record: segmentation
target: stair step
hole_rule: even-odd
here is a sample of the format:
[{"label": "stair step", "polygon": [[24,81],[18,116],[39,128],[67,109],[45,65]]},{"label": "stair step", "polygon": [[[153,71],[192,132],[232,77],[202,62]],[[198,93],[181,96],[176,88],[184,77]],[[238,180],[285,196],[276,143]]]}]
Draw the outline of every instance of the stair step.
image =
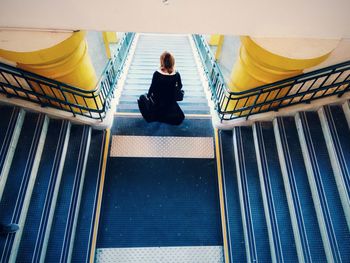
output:
[{"label": "stair step", "polygon": [[219,130],[219,144],[221,151],[221,160],[222,174],[223,188],[225,200],[225,213],[229,247],[229,257],[231,263],[238,262],[247,262],[245,251],[244,234],[241,213],[239,205],[239,194],[236,170],[235,165],[233,147],[232,131]]},{"label": "stair step", "polygon": [[257,162],[255,154],[254,144],[248,142],[253,142],[253,133],[251,127],[236,127],[234,130],[234,146],[236,161],[236,167],[238,180],[242,218],[245,234],[245,242],[247,254],[247,262],[271,262],[270,248],[268,238],[267,239],[268,234],[264,211],[262,196],[260,186]]},{"label": "stair step", "polygon": [[[146,83],[149,85],[152,81],[152,76],[153,74],[148,75],[134,74],[128,74],[126,81],[134,81],[137,83],[139,82]],[[182,75],[181,77],[183,85],[185,82],[186,84],[187,85],[194,85],[190,83],[194,83],[192,82],[198,83],[195,85],[201,85],[200,79],[199,79],[198,75],[194,77],[190,77],[184,78]]]},{"label": "stair step", "polygon": [[52,221],[52,213],[50,217],[50,211],[54,210],[63,165],[68,143],[69,125],[68,121],[56,120],[50,120],[42,156],[39,167],[28,212],[27,219],[24,226],[23,233],[18,252],[17,258],[17,262],[26,262],[24,261],[37,262],[40,260],[42,251],[45,251],[46,247],[45,237],[50,233],[50,228]]},{"label": "stair step", "polygon": [[321,122],[323,131],[326,141],[328,151],[333,169],[334,174],[338,189],[349,228],[350,230],[350,138],[350,130],[343,110],[341,106],[335,105],[337,106],[325,106],[319,110],[319,115]]},{"label": "stair step", "polygon": [[[204,100],[190,101],[179,101],[178,104],[182,107],[188,107],[200,109],[209,109],[207,104],[207,100],[202,99]],[[126,107],[136,106],[137,108],[137,99],[129,101],[122,100],[124,101],[120,101],[119,105],[122,105]]]},{"label": "stair step", "polygon": [[[131,64],[131,67],[145,67],[152,68],[156,69],[159,68],[159,62],[137,62],[133,61]],[[176,63],[176,70],[177,68],[180,72],[180,69],[190,68],[194,68],[196,66],[195,61],[187,61],[189,62]]]},{"label": "stair step", "polygon": [[279,163],[275,139],[274,136],[273,126],[271,122],[260,123],[258,122],[253,125],[255,147],[257,155],[261,189],[264,201],[265,215],[269,232],[269,238],[271,246],[273,261],[276,262],[297,262],[298,260],[293,233],[288,206],[282,175]]},{"label": "stair step", "polygon": [[310,187],[307,179],[307,175],[300,144],[298,137],[297,128],[293,117],[275,118],[274,126],[279,158],[285,187],[287,195],[288,204],[293,228],[299,260],[301,262],[326,262],[326,258],[313,202]]},{"label": "stair step", "polygon": [[296,119],[298,127],[299,136],[303,151],[304,160],[306,164],[308,177],[311,188],[312,194],[316,208],[317,215],[328,260],[341,261],[345,261],[350,258],[350,235],[345,216],[341,203],[330,161],[320,121],[316,112],[302,112],[297,114]]},{"label": "stair step", "polygon": [[0,141],[1,145],[0,154],[0,200],[1,200],[8,174],[8,173],[17,144],[19,135],[22,127],[25,113],[24,111],[17,108],[7,107],[0,107],[0,113],[3,118],[0,124]]},{"label": "stair step", "polygon": [[[139,72],[129,72],[127,76],[127,79],[142,79],[142,80],[151,82],[154,71],[151,71],[150,69],[149,73]],[[198,74],[191,73],[185,74],[181,74],[180,72],[181,75],[181,79],[185,81],[190,80],[188,81],[195,80],[199,80],[199,78]]]},{"label": "stair step", "polygon": [[[190,104],[195,104],[199,103],[207,105],[208,103],[208,102],[205,96],[203,95],[204,96],[190,97],[185,96],[184,100],[178,103],[181,105]],[[138,98],[139,98],[139,95],[128,96],[124,95],[120,100],[119,104],[134,103],[136,103]]]},{"label": "stair step", "polygon": [[[135,68],[130,67],[128,71],[128,76],[133,75],[148,76],[152,77],[154,72],[156,71],[156,69],[150,68],[143,70],[137,69],[133,69]],[[198,73],[197,70],[191,70],[193,71],[178,72],[180,73],[182,78],[187,77],[198,77]]]},{"label": "stair step", "polygon": [[[23,226],[25,221],[30,200],[40,157],[47,130],[48,119],[43,114],[26,113],[17,146],[13,158],[6,183],[0,204],[0,222],[6,224],[11,223],[15,223]],[[2,251],[1,255],[0,262],[6,262],[13,261],[12,249],[16,250],[19,244],[20,239],[24,229],[22,228],[14,234],[0,235],[0,251]]]},{"label": "stair step", "polygon": [[88,158],[87,162],[85,179],[83,189],[76,232],[73,250],[72,259],[73,262],[88,262],[89,260],[94,227],[94,223],[97,203],[97,199],[99,191],[101,178],[103,158],[104,158],[104,151],[106,136],[106,131],[93,130],[91,136],[91,140]]},{"label": "stair step", "polygon": [[[146,80],[142,79],[137,79],[127,78],[125,82],[126,85],[144,85],[146,86],[151,84],[151,81]],[[202,84],[200,80],[199,79],[197,80],[190,80],[186,81],[182,80],[182,83],[184,87],[187,86],[201,86],[202,88]]]},{"label": "stair step", "polygon": [[[125,84],[123,91],[126,90],[137,90],[144,91],[144,90],[148,91],[149,88],[151,83],[146,83],[142,84]],[[194,93],[200,93],[204,95],[204,90],[202,85],[200,84],[196,84],[198,85],[183,85],[183,89],[185,92],[185,93],[189,92]],[[185,95],[187,95],[186,93]]]},{"label": "stair step", "polygon": [[75,235],[76,224],[79,210],[82,188],[84,181],[85,171],[90,142],[91,128],[84,126],[77,126],[73,125],[71,129],[68,148],[60,185],[50,236],[48,242],[47,250],[45,258],[45,262],[70,262]]},{"label": "stair step", "polygon": [[[123,88],[121,100],[125,96],[139,96],[143,94],[148,92],[148,88],[150,87],[143,87],[145,88],[139,87],[141,88],[130,89],[128,88],[124,89]],[[184,100],[186,100],[186,97],[205,98],[205,95],[203,91],[197,90],[186,90],[185,88],[185,93]]]},{"label": "stair step", "polygon": [[[181,106],[181,108],[186,116],[186,114],[208,114],[210,113],[209,108],[205,109],[200,109],[193,107],[187,107]],[[140,113],[137,104],[133,104],[135,105],[119,105],[117,108],[117,112],[123,112],[136,113]]]},{"label": "stair step", "polygon": [[[136,70],[140,71],[145,72],[151,71],[152,73],[159,68],[159,65],[153,66],[155,67],[145,66],[131,65],[130,68],[130,70]],[[185,73],[198,73],[197,70],[196,65],[190,65],[192,66],[180,67],[176,67],[176,69],[180,74]]]},{"label": "stair step", "polygon": [[350,101],[346,101],[343,105],[344,115],[345,113],[346,119],[349,127],[350,129]]}]

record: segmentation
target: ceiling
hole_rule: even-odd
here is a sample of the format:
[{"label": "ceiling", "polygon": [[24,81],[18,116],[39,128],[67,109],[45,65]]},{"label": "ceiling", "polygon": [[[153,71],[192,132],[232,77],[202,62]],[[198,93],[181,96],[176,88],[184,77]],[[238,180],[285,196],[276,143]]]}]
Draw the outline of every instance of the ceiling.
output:
[{"label": "ceiling", "polygon": [[246,35],[272,37],[342,38],[350,38],[350,24],[349,20],[350,0],[344,0],[243,0],[147,0],[73,0],[0,0],[0,27],[54,29],[63,29],[70,30],[81,29],[126,32],[124,31],[170,33],[216,33],[238,35]]}]

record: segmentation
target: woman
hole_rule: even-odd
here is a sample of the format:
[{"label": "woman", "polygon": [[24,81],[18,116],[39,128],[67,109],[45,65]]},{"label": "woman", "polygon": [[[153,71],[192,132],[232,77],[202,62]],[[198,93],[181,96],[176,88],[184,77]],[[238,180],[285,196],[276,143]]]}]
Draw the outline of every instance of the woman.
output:
[{"label": "woman", "polygon": [[139,104],[140,111],[147,122],[156,121],[162,122],[174,125],[178,125],[181,124],[185,117],[176,100],[181,100],[181,95],[183,95],[181,78],[179,73],[175,71],[174,67],[175,65],[175,60],[172,54],[165,51],[160,57],[160,69],[154,72],[151,85],[147,94],[147,96],[153,103],[151,109],[146,109],[140,105],[140,99]]}]

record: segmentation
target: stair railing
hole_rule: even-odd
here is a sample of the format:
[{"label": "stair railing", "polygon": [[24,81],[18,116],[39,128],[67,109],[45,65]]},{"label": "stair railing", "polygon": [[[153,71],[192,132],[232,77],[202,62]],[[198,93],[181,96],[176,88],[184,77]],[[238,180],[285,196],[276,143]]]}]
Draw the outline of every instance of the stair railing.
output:
[{"label": "stair railing", "polygon": [[314,100],[336,95],[340,97],[346,92],[350,91],[350,61],[344,62],[276,82],[240,92],[234,92],[230,91],[226,84],[222,73],[217,63],[205,38],[201,35],[193,35],[194,40],[206,74],[211,92],[213,101],[219,117],[222,120],[230,120],[245,117],[247,120],[251,115],[271,111],[277,111],[281,108],[303,103],[309,103]]},{"label": "stair railing", "polygon": [[118,44],[117,51],[113,57],[109,60],[95,89],[91,90],[86,90],[79,88],[48,78],[2,63],[0,63],[0,93],[5,94],[8,98],[14,97],[23,99],[40,105],[43,107],[50,107],[73,113],[73,116],[80,115],[93,119],[100,119],[102,122],[110,108],[115,88],[123,68],[131,44],[135,34],[126,32]]}]

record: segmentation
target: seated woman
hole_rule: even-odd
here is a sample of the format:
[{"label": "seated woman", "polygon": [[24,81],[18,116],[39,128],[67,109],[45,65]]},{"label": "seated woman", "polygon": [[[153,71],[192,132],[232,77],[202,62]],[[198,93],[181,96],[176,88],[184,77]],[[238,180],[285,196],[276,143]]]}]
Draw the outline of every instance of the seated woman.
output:
[{"label": "seated woman", "polygon": [[[182,90],[181,75],[174,70],[175,60],[173,55],[168,52],[163,52],[160,58],[160,69],[154,72],[151,85],[147,94],[147,96],[153,103],[151,109],[146,109],[139,104],[140,111],[147,122],[156,121],[162,122],[174,125],[178,125],[181,124],[185,117],[183,112],[177,103],[178,97]],[[145,112],[150,111],[152,112]]]}]

